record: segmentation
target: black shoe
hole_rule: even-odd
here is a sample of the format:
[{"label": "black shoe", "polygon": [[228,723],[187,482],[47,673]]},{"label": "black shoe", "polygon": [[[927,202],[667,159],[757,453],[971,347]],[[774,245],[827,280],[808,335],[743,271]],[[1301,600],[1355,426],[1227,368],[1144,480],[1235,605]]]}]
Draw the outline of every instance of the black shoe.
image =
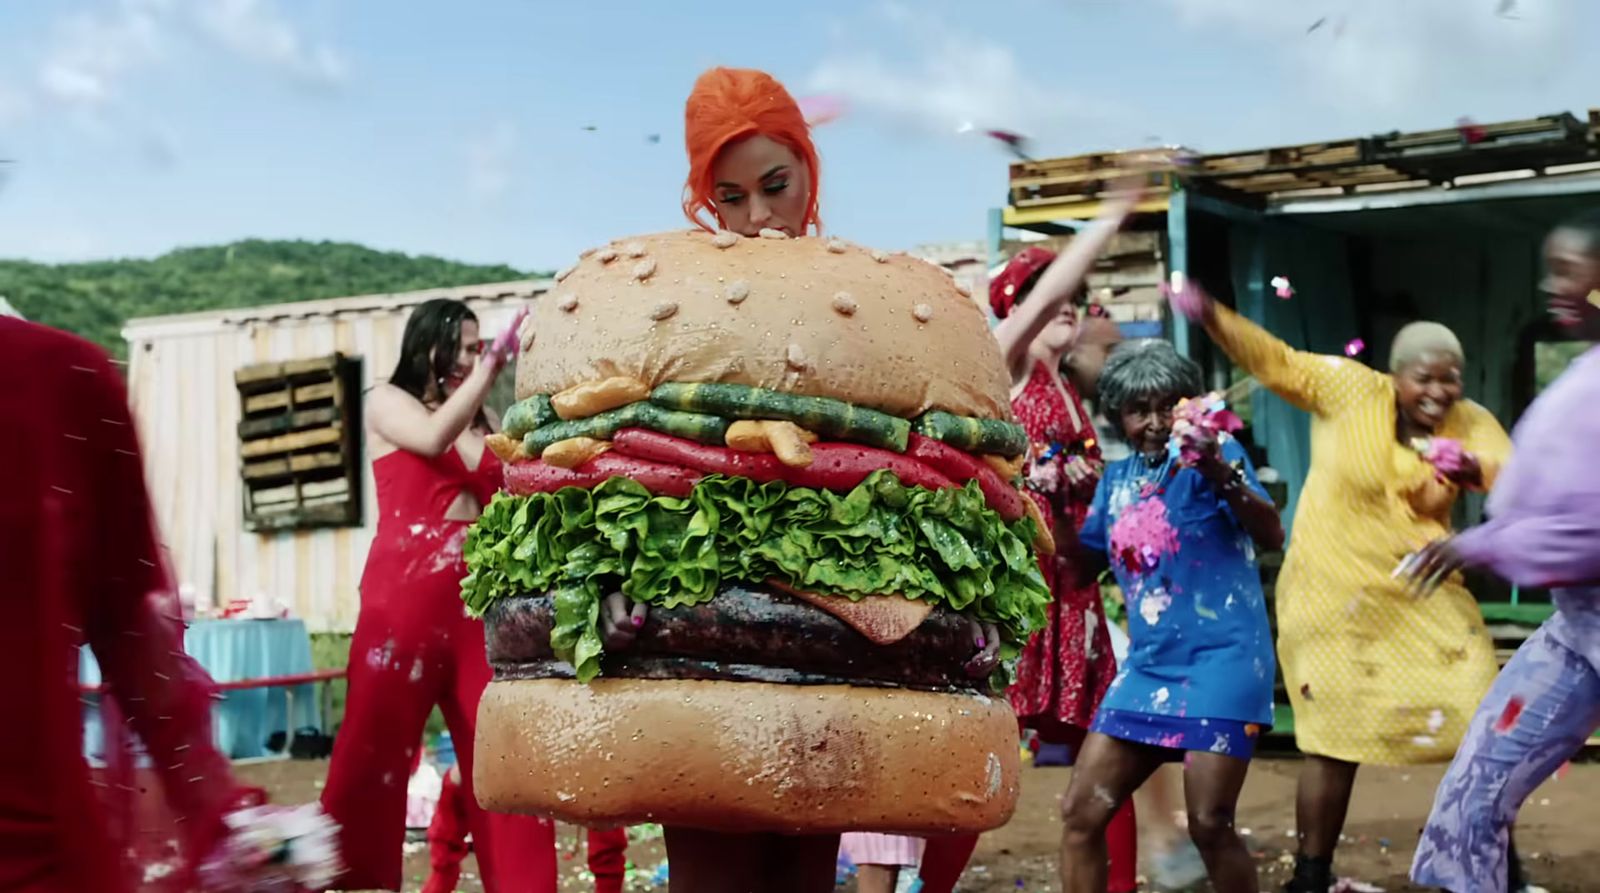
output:
[{"label": "black shoe", "polygon": [[1294,877],[1283,886],[1284,893],[1328,893],[1335,881],[1332,869],[1332,859],[1302,855],[1296,855]]}]

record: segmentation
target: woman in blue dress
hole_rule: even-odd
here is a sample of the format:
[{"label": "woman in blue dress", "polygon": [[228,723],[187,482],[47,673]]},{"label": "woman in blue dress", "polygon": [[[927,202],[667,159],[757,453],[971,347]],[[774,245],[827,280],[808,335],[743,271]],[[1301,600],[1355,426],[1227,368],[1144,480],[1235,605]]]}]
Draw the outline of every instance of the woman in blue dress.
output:
[{"label": "woman in blue dress", "polygon": [[1098,388],[1106,417],[1131,447],[1131,455],[1106,467],[1079,538],[1083,549],[1110,563],[1127,600],[1131,643],[1127,659],[1100,706],[1062,803],[1064,823],[1062,877],[1065,893],[1104,893],[1106,882],[1105,828],[1118,807],[1163,763],[1184,759],[1189,832],[1202,856],[1214,889],[1238,893],[1256,893],[1256,865],[1234,829],[1235,806],[1259,735],[1271,722],[1275,668],[1272,644],[1254,549],[1280,549],[1284,535],[1277,511],[1260,486],[1244,449],[1228,435],[1191,437],[1182,456],[1169,449],[1175,408],[1181,399],[1200,396],[1201,370],[1164,341],[1125,342],[1110,355]]}]

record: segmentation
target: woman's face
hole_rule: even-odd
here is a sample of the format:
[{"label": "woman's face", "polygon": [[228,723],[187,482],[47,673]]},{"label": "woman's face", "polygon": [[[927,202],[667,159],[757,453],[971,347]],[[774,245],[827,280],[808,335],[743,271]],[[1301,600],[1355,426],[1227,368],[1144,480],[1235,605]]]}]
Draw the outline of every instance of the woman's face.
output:
[{"label": "woman's face", "polygon": [[1600,337],[1600,307],[1593,302],[1600,297],[1600,247],[1587,234],[1568,228],[1561,228],[1550,234],[1545,244],[1546,275],[1540,287],[1548,294],[1548,310],[1559,326],[1577,338]]},{"label": "woman's face", "polygon": [[716,208],[725,228],[748,237],[757,236],[762,229],[780,230],[793,238],[805,233],[805,216],[812,192],[809,169],[788,147],[765,136],[756,135],[723,148],[712,169]]},{"label": "woman's face", "polygon": [[1393,374],[1399,410],[1406,419],[1420,429],[1431,432],[1437,429],[1451,409],[1463,396],[1461,360],[1448,354],[1428,353],[1416,361],[1402,367]]},{"label": "woman's face", "polygon": [[451,370],[446,376],[442,386],[443,396],[448,397],[465,379],[472,370],[482,348],[477,321],[465,318],[460,324],[458,349]]},{"label": "woman's face", "polygon": [[1170,394],[1157,394],[1135,397],[1121,407],[1120,420],[1125,438],[1131,448],[1146,455],[1156,455],[1166,451],[1171,432],[1174,409],[1180,397]]},{"label": "woman's face", "polygon": [[1069,304],[1061,309],[1059,313],[1048,322],[1038,337],[1038,342],[1045,351],[1052,354],[1061,354],[1070,350],[1076,342],[1079,330],[1079,321],[1076,307]]}]

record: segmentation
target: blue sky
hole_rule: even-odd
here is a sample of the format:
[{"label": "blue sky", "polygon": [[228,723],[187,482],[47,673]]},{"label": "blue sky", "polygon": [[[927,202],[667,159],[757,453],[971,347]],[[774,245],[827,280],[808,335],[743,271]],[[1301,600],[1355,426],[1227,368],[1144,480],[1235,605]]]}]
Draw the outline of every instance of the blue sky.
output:
[{"label": "blue sky", "polygon": [[1600,106],[1591,40],[1600,33],[1600,3],[1578,0],[960,0],[776,3],[325,0],[13,0],[0,4],[0,158],[15,159],[0,190],[0,256],[52,260],[154,255],[175,247],[251,237],[334,239],[534,269],[564,266],[580,249],[616,236],[680,226],[681,105],[698,71],[715,63],[762,67],[782,78],[796,95],[835,94],[851,100],[847,117],[816,132],[824,163],[823,213],[831,232],[886,248],[983,237],[986,210],[1004,198],[1007,156],[979,136],[956,133],[963,122],[1029,133],[1042,156],[1174,142],[1212,151],[1447,125],[1462,116],[1489,121]]}]

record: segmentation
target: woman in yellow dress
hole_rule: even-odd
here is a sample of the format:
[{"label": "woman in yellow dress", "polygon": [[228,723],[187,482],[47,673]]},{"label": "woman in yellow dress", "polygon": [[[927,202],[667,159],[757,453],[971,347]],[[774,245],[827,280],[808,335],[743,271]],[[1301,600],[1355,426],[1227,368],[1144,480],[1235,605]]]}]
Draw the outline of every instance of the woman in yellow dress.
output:
[{"label": "woman in yellow dress", "polygon": [[1276,591],[1279,657],[1294,712],[1297,744],[1306,757],[1296,798],[1300,849],[1289,893],[1326,893],[1334,879],[1332,861],[1360,764],[1401,765],[1449,762],[1497,671],[1493,645],[1476,602],[1457,574],[1428,599],[1411,598],[1393,572],[1410,553],[1449,532],[1451,510],[1461,489],[1487,490],[1510,451],[1509,437],[1488,410],[1462,397],[1463,352],[1453,333],[1436,323],[1412,323],[1396,336],[1388,375],[1347,358],[1298,351],[1188,284],[1171,291],[1173,309],[1201,325],[1232,360],[1285,400],[1311,414],[1311,461]]}]

